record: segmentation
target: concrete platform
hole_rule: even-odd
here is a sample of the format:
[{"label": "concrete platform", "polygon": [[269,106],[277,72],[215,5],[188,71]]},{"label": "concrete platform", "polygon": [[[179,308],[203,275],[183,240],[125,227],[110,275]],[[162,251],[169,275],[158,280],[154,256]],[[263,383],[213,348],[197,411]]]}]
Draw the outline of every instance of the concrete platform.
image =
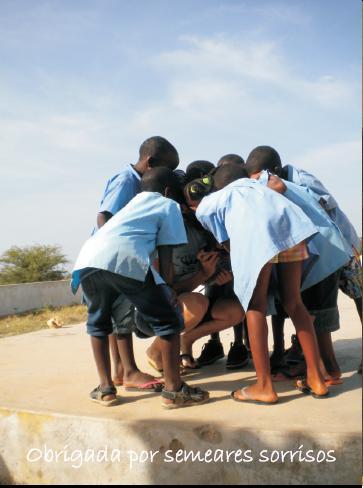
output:
[{"label": "concrete platform", "polygon": [[[201,385],[211,392],[211,402],[202,406],[171,411],[162,410],[159,395],[147,393],[127,393],[120,387],[119,393],[124,399],[121,405],[108,409],[92,403],[87,394],[98,382],[87,335],[82,324],[55,330],[46,330],[0,340],[0,483],[35,484],[308,484],[361,484],[361,376],[356,373],[361,357],[361,326],[353,302],[342,295],[340,299],[341,330],[334,334],[337,357],[344,373],[344,385],[331,387],[331,396],[323,401],[307,397],[295,390],[291,382],[277,384],[281,402],[273,406],[238,404],[229,398],[230,391],[255,380],[252,365],[243,371],[227,373],[223,359],[212,366],[201,369],[187,379],[188,383]],[[136,356],[141,367],[150,372],[144,352],[150,340],[135,340]],[[226,352],[232,337],[232,331],[222,333]],[[182,457],[192,452],[200,458],[186,460]],[[194,347],[197,356],[203,343],[203,339]],[[290,323],[286,329],[287,339],[292,331]],[[155,454],[151,463],[150,450]]]}]

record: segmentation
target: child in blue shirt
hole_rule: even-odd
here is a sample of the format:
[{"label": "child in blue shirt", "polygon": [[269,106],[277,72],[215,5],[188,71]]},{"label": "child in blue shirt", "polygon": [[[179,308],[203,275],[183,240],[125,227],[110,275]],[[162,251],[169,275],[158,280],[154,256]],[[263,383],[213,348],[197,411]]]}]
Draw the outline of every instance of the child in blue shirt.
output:
[{"label": "child in blue shirt", "polygon": [[[324,212],[339,229],[347,244],[346,248],[351,255],[360,244],[354,228],[345,215],[339,208],[337,202],[318,179],[306,172],[289,165],[282,168],[280,156],[276,150],[268,146],[259,146],[252,151],[248,157],[246,167],[251,178],[259,178],[265,170],[279,175],[288,181],[285,186],[294,183],[298,185],[307,192],[311,199],[316,201],[326,212]],[[331,333],[340,328],[337,302],[340,279],[346,268],[343,262],[341,267],[309,290],[303,291],[303,299],[310,312],[315,318],[314,325],[316,329],[320,350],[327,373],[327,381],[331,384],[341,383],[340,377],[341,373],[334,352]],[[285,317],[283,310],[279,310],[277,315],[272,316],[272,321],[275,341],[272,361],[283,374],[277,377],[283,379],[284,374],[289,378],[296,373],[301,373],[301,366],[289,366],[284,365],[284,344],[283,329]],[[358,286],[358,294],[352,297],[355,301],[361,317],[361,291]],[[293,351],[298,350],[299,346],[298,341],[293,337]],[[286,357],[291,361],[295,361],[295,357],[291,353]],[[289,197],[287,192],[285,196]],[[349,262],[349,253],[347,258]]]},{"label": "child in blue shirt", "polygon": [[[179,156],[174,146],[164,138],[159,136],[153,136],[144,141],[141,145],[139,151],[139,159],[134,165],[130,164],[119,173],[109,180],[106,186],[97,217],[97,228],[102,227],[108,220],[125,206],[140,192],[141,178],[145,173],[153,167],[167,167],[173,170],[179,165]],[[115,336],[111,335],[109,339],[114,371],[113,377],[115,385],[119,386],[123,385],[127,387],[133,386],[142,389],[152,389],[160,386],[160,382],[153,377],[139,370],[132,353],[129,364],[121,359],[126,353],[133,351],[133,339],[130,330],[130,324],[133,320],[132,305],[125,297],[119,298],[117,309],[117,319],[114,324],[114,333],[119,335],[119,348]],[[121,334],[123,339],[121,342]],[[121,348],[121,356],[119,350]]]},{"label": "child in blue shirt", "polygon": [[[273,264],[275,256],[283,257],[284,253],[290,254],[290,259],[286,264],[282,282],[282,301],[289,311],[302,344],[307,364],[307,380],[300,390],[311,393],[314,397],[326,396],[328,392],[320,368],[320,357],[312,322],[308,312],[301,301],[300,289],[302,273],[302,260],[306,257],[300,251],[304,241],[317,232],[316,227],[297,206],[282,196],[254,181],[248,179],[248,175],[242,167],[235,165],[224,165],[214,175],[215,189],[220,190],[202,199],[195,214],[202,225],[212,232],[218,241],[230,250],[235,292],[246,312],[251,349],[257,376],[257,383],[231,393],[235,401],[249,401],[267,403],[276,403],[278,399],[271,379],[267,339],[268,332],[266,318],[268,302],[268,288]],[[298,253],[292,257],[291,248],[299,247]]]},{"label": "child in blue shirt", "polygon": [[[177,199],[178,180],[171,170],[166,168],[156,168],[147,172],[141,182],[141,193],[133,199],[84,244],[76,262],[72,275],[72,286],[75,291],[81,283],[88,308],[87,330],[91,337],[91,343],[100,379],[100,385],[91,392],[91,399],[105,406],[116,405],[118,401],[111,375],[108,335],[112,333],[112,321],[115,305],[120,295],[125,295],[161,339],[165,387],[162,393],[164,408],[172,408],[203,403],[208,399],[208,394],[197,388],[191,388],[180,380],[179,366],[180,332],[184,326],[183,321],[170,288],[165,283],[172,282],[171,259],[172,247],[186,242],[185,230],[179,205],[170,198]],[[159,254],[160,276],[151,266],[152,255],[157,250]]]}]

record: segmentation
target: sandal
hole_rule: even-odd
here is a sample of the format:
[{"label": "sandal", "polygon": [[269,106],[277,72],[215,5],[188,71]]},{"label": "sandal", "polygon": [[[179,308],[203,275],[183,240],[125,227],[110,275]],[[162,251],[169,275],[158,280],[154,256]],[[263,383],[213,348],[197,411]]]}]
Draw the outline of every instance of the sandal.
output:
[{"label": "sandal", "polygon": [[128,383],[124,384],[124,387],[126,391],[148,391],[161,392],[164,386],[164,383],[159,380],[155,378],[154,379],[139,385]]},{"label": "sandal", "polygon": [[[191,354],[184,353],[186,354],[180,354],[181,365],[183,369],[192,369],[192,370],[201,368],[200,367],[200,366],[196,360],[195,360]],[[183,360],[189,361],[191,363],[195,365],[193,366],[183,364]]]},{"label": "sandal", "polygon": [[120,403],[121,399],[119,396],[111,400],[106,400],[102,399],[106,396],[111,395],[116,395],[117,391],[115,387],[114,386],[110,386],[102,388],[101,386],[97,386],[90,394],[90,396],[91,400],[104,406],[112,406],[116,405]]},{"label": "sandal", "polygon": [[192,387],[183,382],[180,391],[168,391],[164,389],[161,393],[162,398],[169,401],[167,402],[163,400],[162,405],[165,409],[173,409],[190,406],[204,404],[209,400],[209,392],[203,390],[198,387]]},{"label": "sandal", "polygon": [[308,384],[306,378],[305,379],[299,380],[296,383],[296,388],[300,391],[306,395],[310,395],[314,398],[317,399],[321,399],[325,398],[329,396],[329,392],[328,390],[325,394],[321,395],[316,394]]}]

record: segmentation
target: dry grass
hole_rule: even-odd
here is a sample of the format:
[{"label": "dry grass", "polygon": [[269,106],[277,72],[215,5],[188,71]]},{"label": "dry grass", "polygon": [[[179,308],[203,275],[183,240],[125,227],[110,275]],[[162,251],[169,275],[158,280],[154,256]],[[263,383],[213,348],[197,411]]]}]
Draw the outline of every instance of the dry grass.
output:
[{"label": "dry grass", "polygon": [[57,317],[62,321],[64,325],[79,323],[85,321],[87,317],[87,309],[85,305],[71,305],[73,306],[59,307],[49,307],[34,311],[10,316],[0,317],[0,338],[10,336],[22,334],[48,328],[47,321],[53,317]]}]

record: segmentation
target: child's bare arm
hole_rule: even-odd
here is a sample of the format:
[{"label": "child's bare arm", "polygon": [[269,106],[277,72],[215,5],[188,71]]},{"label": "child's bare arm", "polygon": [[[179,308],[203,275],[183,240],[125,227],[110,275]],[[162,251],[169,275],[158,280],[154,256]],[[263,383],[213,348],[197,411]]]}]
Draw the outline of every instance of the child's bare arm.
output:
[{"label": "child's bare arm", "polygon": [[165,245],[166,246],[158,246],[159,266],[159,272],[164,281],[170,286],[172,286],[174,277],[174,273],[172,261],[173,246],[169,246]]},{"label": "child's bare arm", "polygon": [[192,291],[200,285],[207,281],[209,278],[215,274],[216,268],[219,258],[218,252],[209,251],[200,251],[197,255],[198,261],[199,259],[201,265],[201,269],[194,274],[193,276],[179,281],[173,284],[174,290],[179,293]]}]

